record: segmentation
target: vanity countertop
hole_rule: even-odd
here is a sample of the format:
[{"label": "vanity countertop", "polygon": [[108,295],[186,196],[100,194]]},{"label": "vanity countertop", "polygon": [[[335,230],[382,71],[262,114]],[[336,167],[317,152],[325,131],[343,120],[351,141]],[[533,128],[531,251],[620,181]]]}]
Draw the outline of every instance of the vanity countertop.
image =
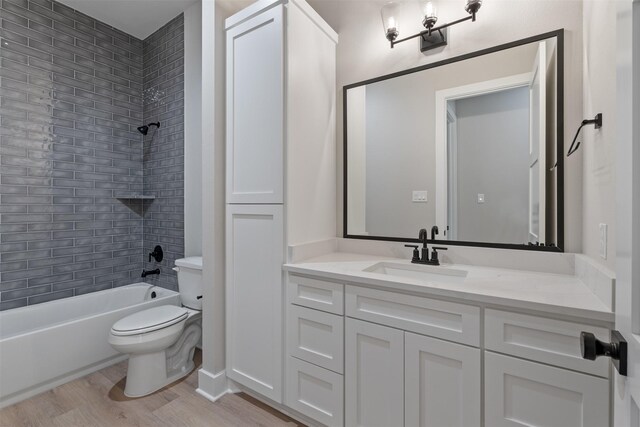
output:
[{"label": "vanity countertop", "polygon": [[330,280],[359,285],[447,298],[452,298],[464,301],[552,313],[558,315],[585,318],[597,321],[614,322],[614,313],[578,276],[572,275],[448,263],[430,269],[442,269],[463,270],[467,272],[466,277],[454,282],[434,280],[427,280],[363,271],[381,262],[406,265],[412,268],[410,261],[403,259],[339,252],[335,252],[295,263],[285,264],[283,270],[293,273],[322,277]]}]

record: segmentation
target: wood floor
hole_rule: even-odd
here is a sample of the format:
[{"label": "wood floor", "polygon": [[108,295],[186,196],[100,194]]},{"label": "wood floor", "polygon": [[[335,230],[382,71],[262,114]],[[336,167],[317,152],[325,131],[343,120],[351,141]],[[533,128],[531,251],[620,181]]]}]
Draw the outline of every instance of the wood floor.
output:
[{"label": "wood floor", "polygon": [[[127,366],[124,362],[104,369],[4,409],[0,411],[0,426],[5,427],[96,427],[133,426],[184,427],[259,426],[303,426],[298,422],[244,394],[226,395],[213,404],[195,392],[197,385],[197,368],[187,377],[168,386],[152,395],[136,399],[127,398],[123,393]],[[201,355],[197,352],[196,357],[196,365],[200,366]]]}]

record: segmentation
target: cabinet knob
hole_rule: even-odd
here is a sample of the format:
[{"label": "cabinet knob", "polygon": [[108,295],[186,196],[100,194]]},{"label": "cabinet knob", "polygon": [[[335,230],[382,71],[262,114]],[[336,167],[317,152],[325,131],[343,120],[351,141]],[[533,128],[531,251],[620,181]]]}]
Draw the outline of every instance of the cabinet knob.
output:
[{"label": "cabinet knob", "polygon": [[610,357],[619,374],[625,376],[627,375],[627,343],[622,336],[619,331],[613,330],[611,333],[611,342],[604,342],[597,339],[593,333],[587,332],[581,332],[580,341],[581,354],[584,359],[591,360],[596,360],[597,357],[602,356]]}]

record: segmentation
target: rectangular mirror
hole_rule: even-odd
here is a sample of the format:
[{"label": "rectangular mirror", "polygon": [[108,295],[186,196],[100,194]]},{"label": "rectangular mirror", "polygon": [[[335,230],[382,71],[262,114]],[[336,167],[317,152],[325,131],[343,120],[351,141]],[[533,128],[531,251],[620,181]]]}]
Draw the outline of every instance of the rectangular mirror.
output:
[{"label": "rectangular mirror", "polygon": [[415,242],[420,228],[438,227],[437,241],[443,244],[453,244],[562,251],[563,243],[563,30],[549,33],[344,87],[344,148],[345,164],[344,237]]}]

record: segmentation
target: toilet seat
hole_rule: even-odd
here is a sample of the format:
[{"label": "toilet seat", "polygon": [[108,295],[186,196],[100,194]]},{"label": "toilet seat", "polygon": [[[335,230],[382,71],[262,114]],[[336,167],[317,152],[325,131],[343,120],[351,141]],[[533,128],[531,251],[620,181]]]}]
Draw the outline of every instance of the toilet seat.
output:
[{"label": "toilet seat", "polygon": [[128,336],[144,334],[160,330],[182,322],[187,319],[189,312],[186,308],[170,305],[165,305],[152,308],[135,313],[125,317],[114,324],[111,330],[111,334],[115,336]]}]

